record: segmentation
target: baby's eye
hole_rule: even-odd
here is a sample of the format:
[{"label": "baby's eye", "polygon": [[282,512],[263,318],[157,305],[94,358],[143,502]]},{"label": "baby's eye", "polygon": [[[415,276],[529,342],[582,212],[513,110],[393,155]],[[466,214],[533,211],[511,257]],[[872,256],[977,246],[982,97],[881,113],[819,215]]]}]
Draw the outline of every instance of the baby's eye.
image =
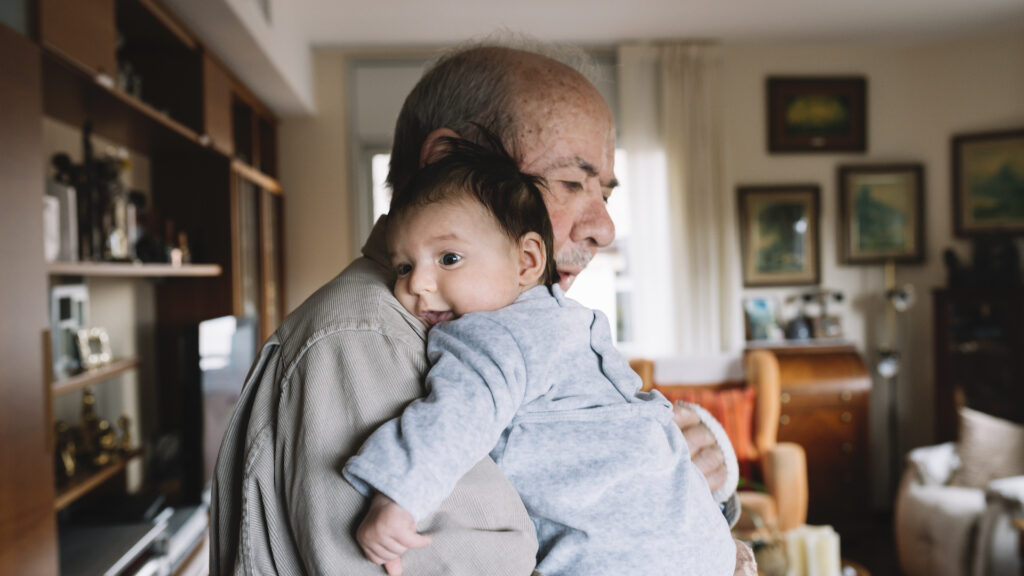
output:
[{"label": "baby's eye", "polygon": [[447,266],[452,266],[456,264],[462,260],[462,257],[460,255],[452,253],[447,253],[442,255],[440,260],[442,265]]},{"label": "baby's eye", "polygon": [[412,266],[407,263],[404,263],[394,266],[395,272],[399,278],[408,274],[412,271]]}]

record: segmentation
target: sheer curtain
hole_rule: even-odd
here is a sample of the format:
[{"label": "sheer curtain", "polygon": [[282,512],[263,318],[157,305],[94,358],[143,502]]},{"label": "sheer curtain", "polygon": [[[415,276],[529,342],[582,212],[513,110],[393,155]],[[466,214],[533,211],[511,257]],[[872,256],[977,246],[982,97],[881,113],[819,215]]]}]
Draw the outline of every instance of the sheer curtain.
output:
[{"label": "sheer curtain", "polygon": [[714,45],[685,43],[658,45],[626,45],[619,47],[620,141],[628,157],[633,220],[630,256],[634,285],[635,354],[652,355],[711,353],[738,348],[741,343],[739,288],[739,262],[734,197],[723,185],[723,133],[720,91],[721,58]]}]

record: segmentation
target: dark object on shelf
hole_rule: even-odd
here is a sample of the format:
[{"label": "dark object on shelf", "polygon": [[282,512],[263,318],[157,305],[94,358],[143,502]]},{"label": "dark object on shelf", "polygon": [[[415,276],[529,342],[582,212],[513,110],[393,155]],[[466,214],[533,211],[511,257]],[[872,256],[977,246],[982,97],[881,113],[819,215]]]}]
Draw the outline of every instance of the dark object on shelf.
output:
[{"label": "dark object on shelf", "polygon": [[974,272],[978,285],[997,289],[1008,289],[1020,286],[1020,256],[1013,238],[1006,236],[983,236],[974,240],[972,250]]},{"label": "dark object on shelf", "polygon": [[1021,267],[1020,254],[1014,238],[1009,236],[979,236],[972,241],[972,264],[968,266],[961,263],[953,249],[946,249],[943,254],[943,259],[947,272],[947,283],[948,289],[955,292],[970,291],[992,292],[997,291],[1016,290],[1021,287]]},{"label": "dark object on shelf", "polygon": [[800,314],[795,317],[788,322],[785,329],[785,335],[788,340],[809,340],[812,336],[812,329],[811,324],[807,316]]}]

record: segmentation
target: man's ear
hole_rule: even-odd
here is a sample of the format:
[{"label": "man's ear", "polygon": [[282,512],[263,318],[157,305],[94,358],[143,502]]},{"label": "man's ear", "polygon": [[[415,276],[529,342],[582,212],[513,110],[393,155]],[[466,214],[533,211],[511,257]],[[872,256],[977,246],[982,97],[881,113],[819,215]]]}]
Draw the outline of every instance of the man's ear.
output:
[{"label": "man's ear", "polygon": [[545,247],[542,237],[537,233],[532,231],[525,234],[519,241],[519,286],[530,287],[542,283],[547,264]]},{"label": "man's ear", "polygon": [[444,156],[448,150],[448,145],[445,140],[447,138],[459,138],[458,134],[454,131],[448,128],[438,128],[428,134],[421,148],[419,163],[420,168],[435,162]]}]

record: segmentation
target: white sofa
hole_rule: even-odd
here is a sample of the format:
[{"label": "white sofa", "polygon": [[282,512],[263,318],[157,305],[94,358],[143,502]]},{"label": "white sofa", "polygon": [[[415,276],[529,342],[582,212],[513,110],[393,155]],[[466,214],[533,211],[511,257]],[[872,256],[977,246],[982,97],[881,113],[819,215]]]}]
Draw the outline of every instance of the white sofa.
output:
[{"label": "white sofa", "polygon": [[1012,518],[1024,515],[1024,475],[991,481],[984,489],[951,485],[955,471],[961,466],[954,442],[912,450],[907,457],[908,462],[897,497],[895,521],[895,535],[901,570],[908,576],[1021,576],[1019,536],[1010,523]]}]

